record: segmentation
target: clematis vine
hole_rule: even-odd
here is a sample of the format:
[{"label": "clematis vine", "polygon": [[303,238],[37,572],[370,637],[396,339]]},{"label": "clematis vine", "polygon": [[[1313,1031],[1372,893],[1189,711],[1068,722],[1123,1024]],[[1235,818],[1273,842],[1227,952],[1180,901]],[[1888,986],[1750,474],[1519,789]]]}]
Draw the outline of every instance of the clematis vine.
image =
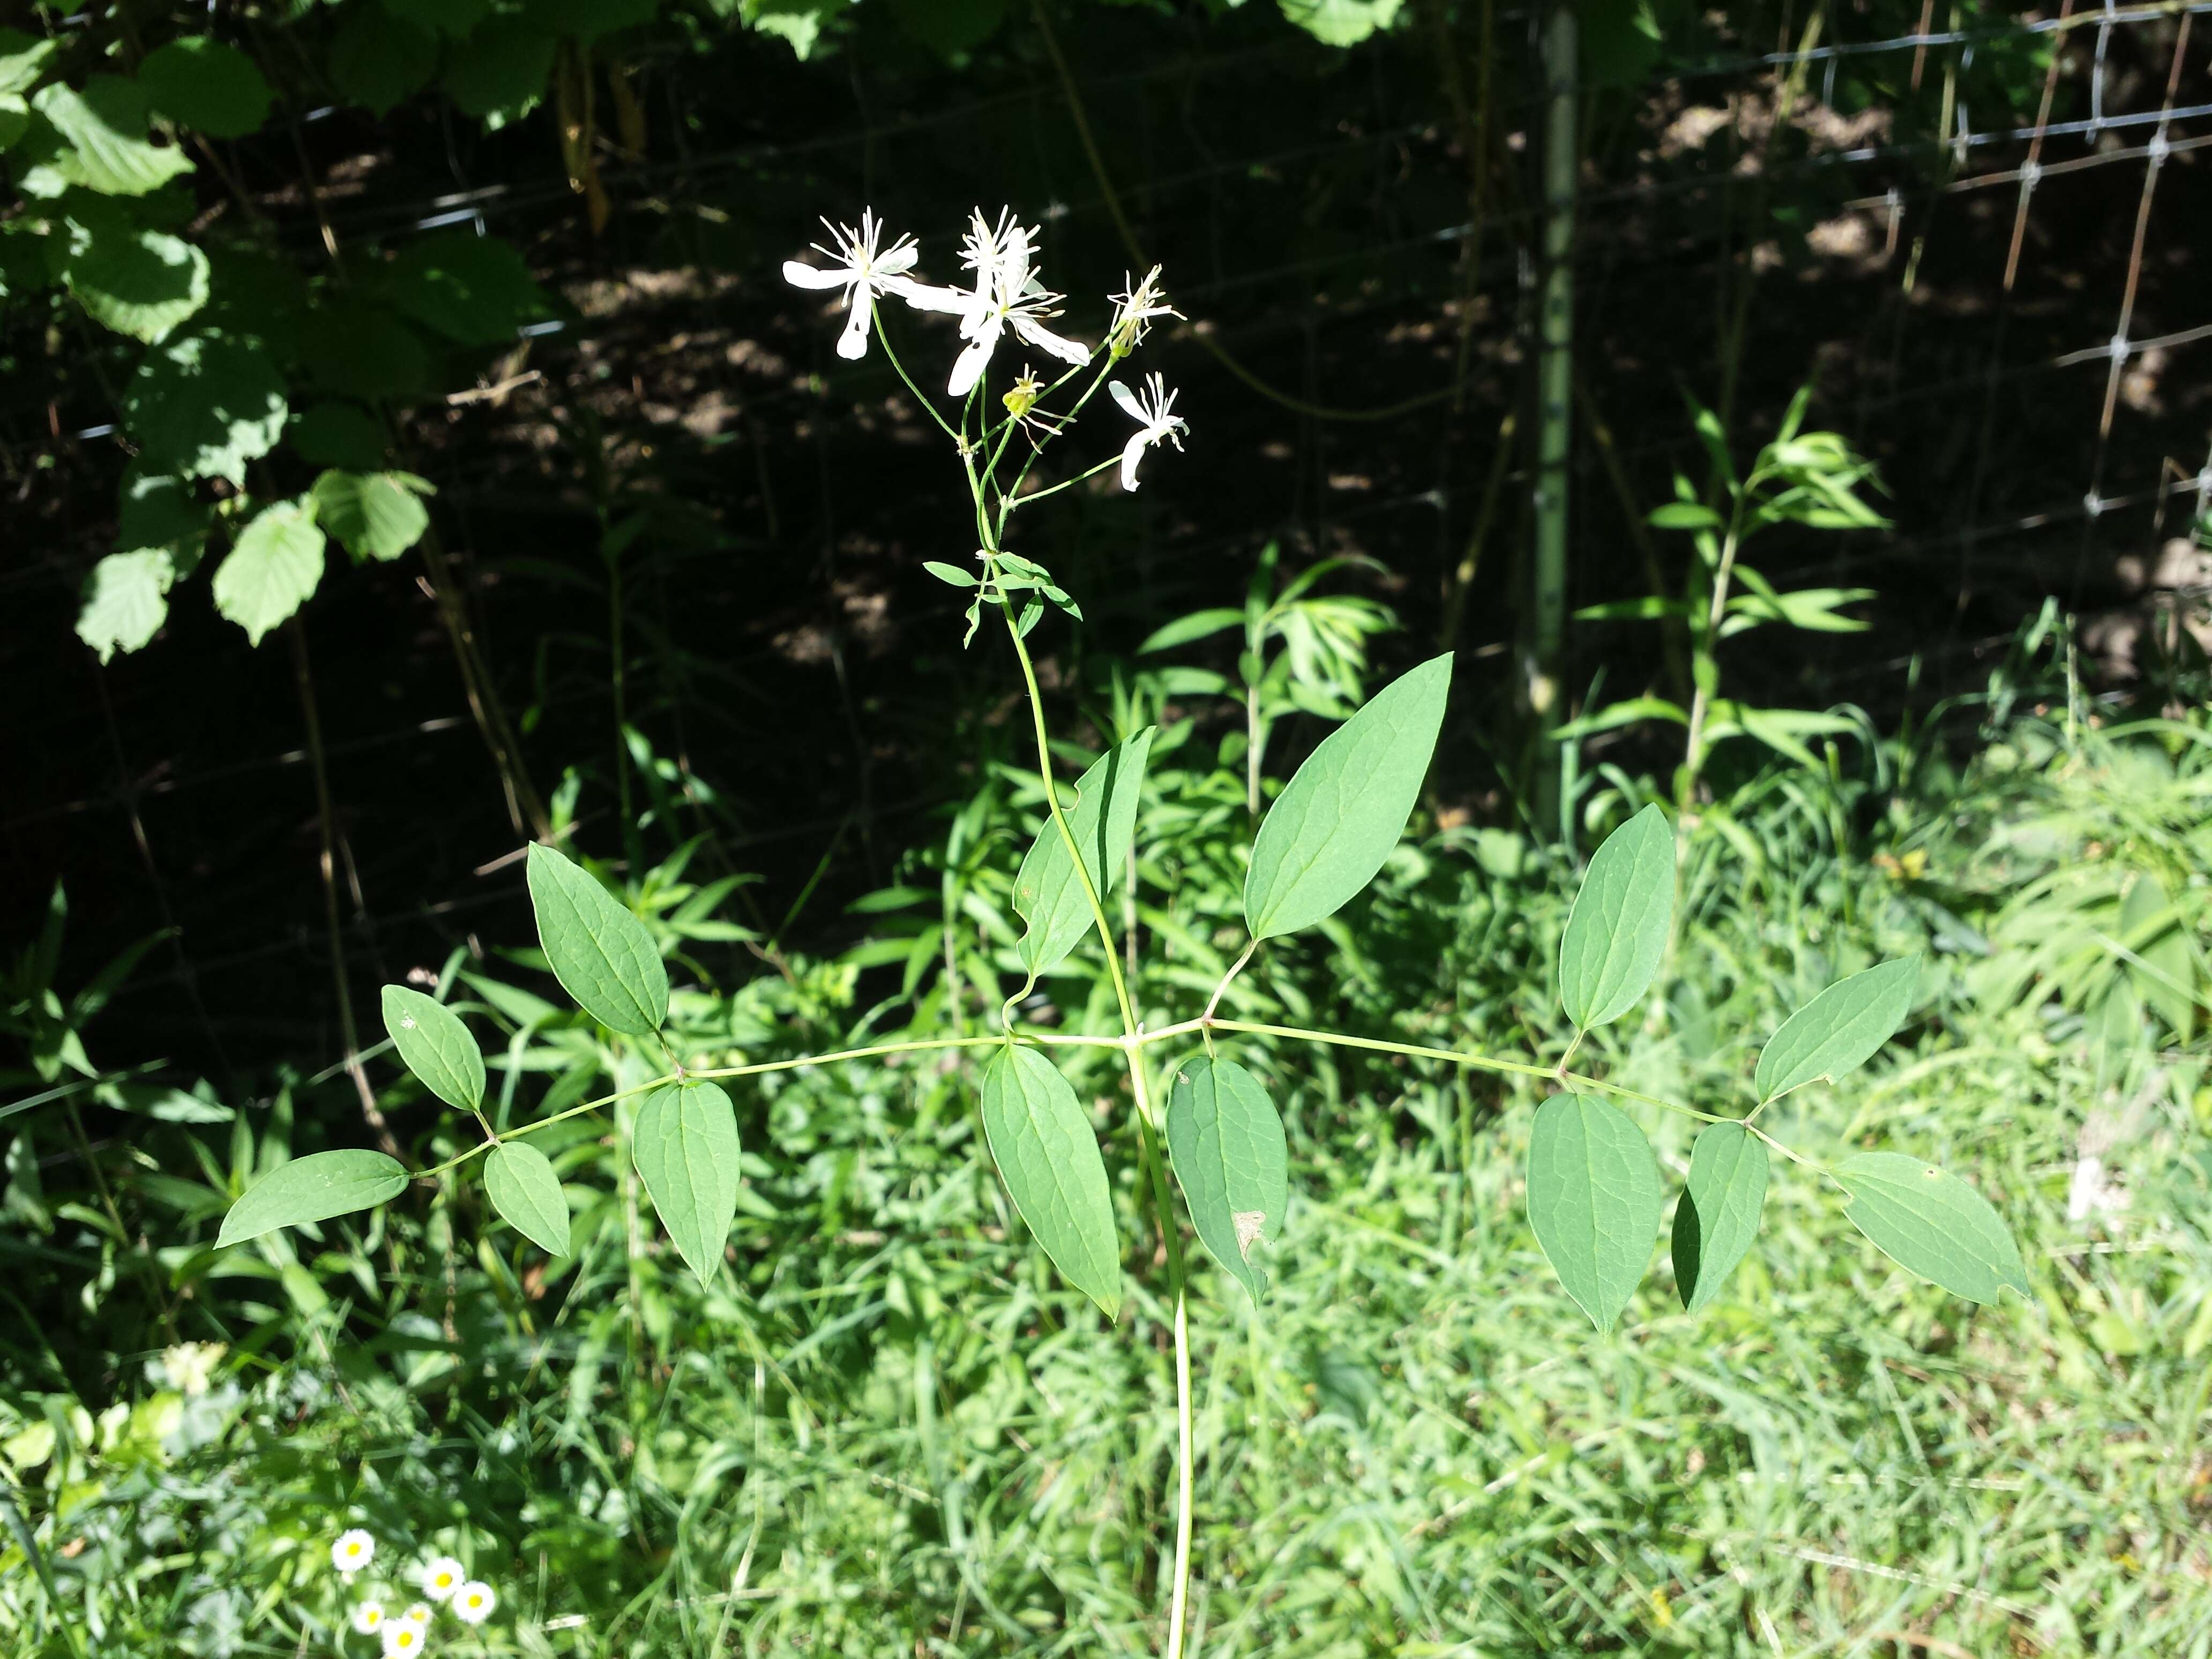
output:
[{"label": "clematis vine", "polygon": [[1044,320],[1059,316],[1062,295],[1045,289],[1038,277],[1032,251],[1038,230],[1016,224],[1006,210],[994,225],[976,210],[963,239],[963,265],[973,273],[973,287],[966,290],[915,284],[901,294],[918,308],[945,312],[960,317],[959,334],[969,343],[954,364],[947,386],[948,395],[963,398],[981,380],[1000,341],[1009,331],[1021,341],[1078,368],[1089,363],[1090,349],[1044,326]]},{"label": "clematis vine", "polygon": [[917,260],[918,250],[913,236],[900,235],[887,248],[880,246],[884,228],[871,210],[864,210],[859,229],[823,220],[836,246],[830,249],[814,243],[814,249],[833,262],[832,269],[822,269],[794,260],[784,262],[784,278],[795,286],[812,289],[842,289],[848,318],[836,348],[839,356],[854,361],[865,355],[875,299],[890,293],[910,299],[924,287],[907,276]]},{"label": "clematis vine", "polygon": [[1171,411],[1176,392],[1166,389],[1160,374],[1147,374],[1142,391],[1133,393],[1121,381],[1109,382],[1108,389],[1119,408],[1139,423],[1139,431],[1127,441],[1121,455],[1121,477],[1123,488],[1133,492],[1138,488],[1137,468],[1146,450],[1164,441],[1172,441],[1178,451],[1182,449],[1181,433],[1188,431],[1188,423]]}]

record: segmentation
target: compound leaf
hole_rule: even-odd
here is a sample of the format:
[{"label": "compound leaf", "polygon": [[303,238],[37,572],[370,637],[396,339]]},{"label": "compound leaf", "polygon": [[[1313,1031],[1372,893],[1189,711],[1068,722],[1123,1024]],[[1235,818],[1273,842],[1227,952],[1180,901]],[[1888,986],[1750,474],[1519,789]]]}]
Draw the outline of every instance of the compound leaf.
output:
[{"label": "compound leaf", "polygon": [[1316,746],[1272,806],[1255,840],[1244,894],[1247,923],[1255,940],[1295,931],[1330,916],[1368,884],[1398,842],[1418,796],[1435,747],[1449,694],[1453,658],[1449,653],[1419,665],[1379,694]]},{"label": "compound leaf", "polygon": [[1917,957],[1890,961],[1848,977],[1825,989],[1783,1023],[1759,1056],[1754,1083],[1762,1103],[1819,1079],[1832,1080],[1860,1066],[1889,1039],[1910,1012],[1917,984]]},{"label": "compound leaf", "polygon": [[323,574],[325,538],[310,514],[298,502],[286,501],[267,507],[248,523],[213,578],[212,592],[218,611],[246,629],[251,643],[258,645],[266,634],[294,614],[314,592]]},{"label": "compound leaf", "polygon": [[1740,1124],[1726,1122],[1706,1126],[1696,1140],[1684,1194],[1678,1202],[1672,1232],[1672,1253],[1679,1293],[1687,1312],[1699,1312],[1714,1299],[1754,1242],[1769,1178],[1770,1159],[1764,1145]]},{"label": "compound leaf", "polygon": [[569,1255],[569,1210],[550,1159],[535,1147],[520,1141],[503,1141],[487,1156],[485,1182],[487,1194],[495,1211],[514,1227],[555,1257]]},{"label": "compound leaf", "polygon": [[319,1221],[369,1208],[391,1200],[404,1190],[408,1177],[403,1165],[382,1152],[367,1150],[341,1150],[314,1154],[284,1164],[251,1187],[227,1212],[217,1237],[218,1248],[241,1242],[284,1227]]},{"label": "compound leaf", "polygon": [[1674,835],[1662,811],[1649,805],[1607,837],[1595,854],[1571,910],[1561,945],[1559,975],[1563,1006],[1577,1027],[1587,1030],[1610,1022],[1632,1008],[1648,988],[1662,958],[1671,926],[1674,880]]},{"label": "compound leaf", "polygon": [[541,943],[558,981],[586,1012],[608,1029],[647,1036],[658,1030],[666,1018],[669,993],[665,969],[645,926],[592,877],[558,851],[533,842],[527,852],[527,883]]},{"label": "compound leaf", "polygon": [[1111,1319],[1117,1318],[1122,1296],[1119,1254],[1109,1187],[1096,1138],[1073,1089],[1049,1060],[1030,1048],[1010,1047],[996,1051],[984,1068],[981,1081],[981,1115],[992,1156],[1016,1208],[1062,1277],[1096,1302]]},{"label": "compound leaf", "polygon": [[1528,1158],[1528,1208],[1533,1231],[1563,1285],[1602,1333],[1612,1329],[1645,1271],[1660,1225],[1664,1198],[1656,1162],[1641,1130],[1620,1110],[1589,1097],[1561,1093],[1543,1103],[1533,1124]]},{"label": "compound leaf", "polygon": [[1844,1215],[1863,1234],[1905,1269],[1966,1300],[1986,1305],[1997,1302],[2001,1287],[2009,1285],[2025,1297],[2032,1294],[2021,1255],[2003,1219],[1989,1202],[1962,1180],[1905,1154],[1869,1152],[1848,1159],[1833,1172],[1850,1195]]},{"label": "compound leaf", "polygon": [[481,1107],[485,1086],[485,1070],[477,1042],[457,1014],[436,1000],[406,987],[387,984],[381,992],[381,1007],[386,1029],[407,1069],[438,1098],[462,1110],[473,1111]]},{"label": "compound leaf", "polygon": [[724,1091],[711,1082],[689,1081],[665,1085],[648,1094],[640,1109],[633,1134],[633,1159],[655,1208],[679,1254],[705,1285],[719,1267],[735,1211],[739,1179],[739,1143],[732,1105]]},{"label": "compound leaf", "polygon": [[1249,1255],[1255,1243],[1271,1243],[1280,1232],[1287,1202],[1286,1142],[1280,1118],[1263,1087],[1249,1072],[1233,1062],[1200,1056],[1186,1063],[1174,1080],[1165,1116],[1172,1170],[1182,1188],[1200,1239],[1213,1259],[1243,1284],[1257,1305],[1267,1287],[1268,1275]]},{"label": "compound leaf", "polygon": [[[1069,830],[1084,854],[1083,864],[1102,902],[1122,877],[1130,849],[1149,750],[1157,728],[1147,727],[1097,759],[1078,781],[1075,805],[1063,810]],[[1029,924],[1016,949],[1032,975],[1049,970],[1071,951],[1094,922],[1090,903],[1059,828],[1048,817],[1016,876],[1012,907]]]}]

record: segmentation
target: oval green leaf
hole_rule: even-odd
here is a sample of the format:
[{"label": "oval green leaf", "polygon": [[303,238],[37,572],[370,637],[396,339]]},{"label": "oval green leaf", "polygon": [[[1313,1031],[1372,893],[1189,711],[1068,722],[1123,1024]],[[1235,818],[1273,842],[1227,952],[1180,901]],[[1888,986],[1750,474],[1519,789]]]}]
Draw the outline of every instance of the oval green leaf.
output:
[{"label": "oval green leaf", "polygon": [[317,1153],[287,1163],[270,1173],[246,1192],[226,1214],[218,1234],[217,1247],[236,1243],[289,1226],[323,1220],[386,1204],[404,1190],[408,1178],[404,1167],[381,1152],[350,1149]]},{"label": "oval green leaf", "polygon": [[[1147,727],[1095,761],[1078,781],[1076,803],[1063,811],[1094,889],[1103,901],[1123,875],[1130,849],[1149,750],[1158,728]],[[1048,817],[1016,875],[1012,907],[1029,924],[1017,947],[1027,970],[1034,976],[1062,961],[1093,925],[1092,910],[1060,830]]]},{"label": "oval green leaf", "polygon": [[481,1107],[485,1085],[485,1071],[478,1045],[459,1018],[444,1005],[422,994],[401,986],[387,985],[382,990],[382,1012],[386,1029],[404,1065],[435,1097],[457,1108],[472,1112]]},{"label": "oval green leaf", "polygon": [[723,1090],[709,1081],[665,1085],[649,1094],[641,1107],[633,1133],[633,1159],[658,1214],[680,1255],[704,1285],[719,1267],[734,1215],[739,1180],[739,1143],[732,1105]]},{"label": "oval green leaf", "polygon": [[1764,1145],[1740,1124],[1725,1122],[1707,1126],[1696,1140],[1684,1194],[1678,1202],[1672,1231],[1672,1253],[1679,1293],[1688,1313],[1698,1313],[1714,1299],[1754,1242],[1769,1178],[1770,1158]]},{"label": "oval green leaf", "polygon": [[515,1229],[555,1257],[568,1257],[569,1251],[569,1211],[550,1161],[535,1147],[517,1140],[496,1145],[487,1158],[485,1177],[486,1192],[496,1212]]},{"label": "oval green leaf", "polygon": [[1559,975],[1563,1006],[1577,1027],[1586,1030],[1612,1022],[1633,1007],[1649,988],[1663,956],[1671,925],[1674,891],[1674,833],[1661,809],[1651,804],[1615,830],[1595,854],[1570,913],[1561,945]]},{"label": "oval green leaf", "polygon": [[2025,1297],[2032,1294],[2021,1255],[2008,1227],[1994,1207],[1964,1181],[1905,1154],[1869,1152],[1849,1158],[1833,1172],[1850,1195],[1845,1217],[1882,1251],[1909,1271],[1965,1299],[1984,1305],[1996,1303],[2000,1288],[2009,1285]]},{"label": "oval green leaf", "polygon": [[1315,749],[1271,807],[1255,840],[1244,892],[1245,919],[1255,939],[1290,933],[1320,921],[1340,908],[1370,882],[1403,833],[1432,757],[1448,698],[1453,657],[1448,653],[1416,667],[1373,698]]},{"label": "oval green leaf", "polygon": [[658,1030],[667,1017],[668,984],[665,968],[646,927],[592,876],[557,850],[533,842],[527,853],[527,883],[542,945],[558,981],[586,1012],[609,1030],[647,1036]]},{"label": "oval green leaf", "polygon": [[1863,1064],[1893,1035],[1910,1011],[1917,986],[1917,957],[1891,961],[1850,976],[1825,989],[1784,1022],[1760,1054],[1754,1083],[1761,1102],[1767,1102],[1815,1080],[1833,1080]]},{"label": "oval green leaf", "polygon": [[1063,1278],[1100,1305],[1110,1319],[1117,1318],[1122,1294],[1118,1243],[1109,1184],[1095,1135],[1072,1088],[1048,1060],[1030,1048],[1008,1047],[993,1054],[981,1078],[981,1115],[991,1153],[1018,1212]]},{"label": "oval green leaf", "polygon": [[1659,1231],[1664,1194],[1656,1163],[1642,1131],[1620,1110],[1588,1097],[1562,1093],[1540,1107],[1532,1128],[1528,1162],[1528,1210],[1533,1231],[1563,1285],[1601,1332],[1611,1331],[1645,1271]]},{"label": "oval green leaf", "polygon": [[1268,1285],[1268,1275],[1249,1255],[1254,1245],[1279,1237],[1287,1203],[1286,1142],[1279,1116],[1261,1083],[1248,1070],[1231,1061],[1200,1056],[1185,1063],[1172,1085],[1165,1116],[1172,1169],[1184,1194],[1198,1237],[1213,1259],[1243,1285],[1256,1306]]}]

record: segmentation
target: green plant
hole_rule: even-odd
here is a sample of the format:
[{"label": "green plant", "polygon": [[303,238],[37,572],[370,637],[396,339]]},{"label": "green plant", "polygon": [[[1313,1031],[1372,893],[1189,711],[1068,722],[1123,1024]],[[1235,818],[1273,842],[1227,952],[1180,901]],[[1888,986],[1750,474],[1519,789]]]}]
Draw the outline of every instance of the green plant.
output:
[{"label": "green plant", "polygon": [[[1178,441],[1184,426],[1158,374],[1139,393],[1110,377],[1169,307],[1154,270],[1120,295],[1097,352],[1048,328],[1060,300],[1037,281],[1031,230],[976,215],[965,240],[969,288],[922,284],[910,238],[885,244],[872,216],[834,233],[830,270],[793,262],[786,275],[803,288],[840,291],[848,313],[840,355],[861,357],[872,335],[957,453],[974,503],[974,562],[929,568],[968,598],[968,641],[995,617],[1025,696],[1042,823],[1010,886],[1016,988],[983,1001],[980,1031],[896,1037],[763,1061],[713,1063],[752,1039],[672,982],[666,964],[684,927],[704,925],[696,895],[667,872],[619,897],[592,871],[544,843],[527,848],[528,884],[544,960],[584,1018],[472,974],[467,985],[524,1030],[557,1027],[570,1064],[534,1114],[517,1101],[519,1039],[495,1100],[476,1035],[445,1001],[399,986],[386,992],[386,1029],[412,1074],[478,1133],[420,1172],[380,1151],[335,1149],[278,1164],[236,1198],[217,1239],[224,1246],[384,1206],[418,1181],[449,1186],[480,1158],[490,1206],[521,1234],[554,1255],[574,1247],[569,1192],[537,1138],[571,1146],[586,1117],[611,1114],[623,1194],[635,1217],[632,1174],[702,1287],[734,1291],[726,1261],[747,1160],[726,1085],[843,1064],[971,1051],[982,1063],[974,1097],[993,1158],[1016,1211],[1061,1277],[1114,1320],[1124,1305],[1126,1246],[1104,1152],[1069,1073],[1108,1060],[1126,1075],[1138,1188],[1158,1231],[1173,1351],[1177,1488],[1165,1651],[1182,1652],[1189,1589],[1195,1461],[1184,1235],[1170,1194],[1171,1171],[1200,1244],[1260,1305],[1288,1204],[1287,1136],[1265,1084],[1218,1045],[1307,1043],[1520,1079],[1553,1091],[1536,1109],[1526,1169],[1528,1220],[1564,1287],[1601,1332],[1611,1331],[1644,1276],[1665,1213],[1660,1165],[1629,1108],[1677,1114],[1703,1124],[1673,1227],[1677,1288],[1690,1308],[1709,1305],[1752,1247],[1765,1204],[1771,1152],[1831,1179],[1857,1228],[1905,1267],[1973,1302],[2028,1288],[2022,1261],[1997,1212],[1961,1179],[1897,1152],[1862,1152],[1826,1169],[1759,1123],[1779,1103],[1863,1065],[1912,1012],[1919,971],[1911,958],[1887,961],[1828,985],[1784,1022],[1761,1054],[1740,1112],[1709,1112],[1569,1067],[1599,1034],[1646,1006],[1669,945],[1676,902],[1676,831],[1656,805],[1628,816],[1599,847],[1558,935],[1558,984],[1569,1034],[1554,1055],[1525,1059],[1223,1014],[1223,1001],[1265,945],[1330,922],[1391,860],[1416,805],[1449,702],[1452,659],[1440,655],[1397,678],[1324,738],[1281,787],[1259,823],[1240,882],[1243,949],[1213,979],[1199,1012],[1153,1017],[1107,904],[1131,874],[1154,727],[1123,733],[1065,791],[1029,638],[1054,609],[1080,622],[1080,606],[1040,562],[1006,545],[1020,510],[1117,466],[1128,489],[1149,450]],[[1212,625],[1246,627],[1248,746],[1293,695],[1304,586]],[[880,300],[960,319],[950,415],[909,376],[884,333]],[[1138,426],[1116,456],[1032,488],[1039,461],[1104,389]],[[1016,1018],[1034,989],[1095,934],[1103,1030],[1085,1016],[1049,1030]],[[1048,385],[1025,369],[993,404],[988,368],[1000,345],[1022,344],[1069,365]],[[1375,612],[1353,607],[1327,652],[1338,673],[1356,670]],[[1757,496],[1787,456],[1763,464],[1738,495],[1737,521],[1797,510]],[[953,979],[959,959],[950,900],[936,938]],[[595,1066],[614,1075],[614,1091],[577,1099]],[[629,1306],[641,1323],[647,1304],[632,1253]],[[1719,614],[1738,538],[1716,560]],[[1291,670],[1267,665],[1264,648],[1279,636]],[[987,958],[970,975],[1005,989]]]},{"label": "green plant", "polygon": [[1874,479],[1874,470],[1838,433],[1801,430],[1813,392],[1809,384],[1793,398],[1773,439],[1760,450],[1747,473],[1738,474],[1727,432],[1714,412],[1692,401],[1693,424],[1710,460],[1707,483],[1702,492],[1683,474],[1674,476],[1675,501],[1650,512],[1653,527],[1688,532],[1693,550],[1682,594],[1601,603],[1577,612],[1581,619],[1601,621],[1657,620],[1686,637],[1692,683],[1690,706],[1650,694],[1624,699],[1561,727],[1559,736],[1568,741],[1654,718],[1685,727],[1685,750],[1674,791],[1678,812],[1692,814],[1713,746],[1731,737],[1744,736],[1808,768],[1817,764],[1806,738],[1863,732],[1863,723],[1834,712],[1753,707],[1721,696],[1720,645],[1733,637],[1771,623],[1818,634],[1856,632],[1867,625],[1843,608],[1873,597],[1871,589],[1813,588],[1782,592],[1741,556],[1751,538],[1781,524],[1795,523],[1815,530],[1872,530],[1886,523],[1857,493]]}]

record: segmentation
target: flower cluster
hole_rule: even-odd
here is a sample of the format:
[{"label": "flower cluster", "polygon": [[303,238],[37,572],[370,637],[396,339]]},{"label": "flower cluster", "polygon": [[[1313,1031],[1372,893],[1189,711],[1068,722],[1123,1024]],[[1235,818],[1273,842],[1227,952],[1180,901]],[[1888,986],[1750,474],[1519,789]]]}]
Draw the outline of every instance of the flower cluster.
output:
[{"label": "flower cluster", "polygon": [[[383,1659],[412,1659],[428,1651],[435,1604],[466,1626],[482,1626],[496,1608],[497,1595],[487,1583],[469,1577],[464,1564],[448,1556],[432,1559],[411,1575],[422,1596],[398,1611],[390,1611],[381,1593],[371,1592],[356,1603],[350,1613],[351,1628],[358,1634],[379,1638]],[[377,1546],[371,1534],[358,1528],[346,1531],[331,1547],[331,1559],[349,1587],[374,1564]]]},{"label": "flower cluster", "polygon": [[[863,210],[858,228],[823,220],[831,241],[813,246],[828,267],[790,260],[782,266],[786,280],[803,289],[840,291],[848,317],[836,349],[848,360],[864,356],[878,299],[897,297],[916,310],[956,317],[962,345],[945,386],[949,397],[965,400],[982,385],[998,348],[1012,341],[1080,371],[1094,361],[1094,349],[1046,325],[1060,316],[1064,296],[1043,285],[1037,263],[1038,229],[1020,224],[1008,209],[993,221],[977,210],[963,235],[960,262],[969,278],[963,285],[934,286],[913,276],[919,252],[914,237],[901,235],[884,246],[884,228],[871,210]],[[1171,411],[1175,394],[1153,374],[1138,392],[1115,380],[1108,386],[1116,404],[1139,425],[1121,452],[1120,473],[1124,489],[1138,488],[1138,465],[1146,450],[1167,441],[1179,447],[1188,423]],[[1114,308],[1102,348],[1107,369],[1133,352],[1156,321],[1182,315],[1167,301],[1156,265],[1141,280],[1125,276],[1126,290],[1109,297]],[[1025,365],[1003,398],[1008,421],[1028,430],[1033,441],[1059,434],[1074,414],[1048,415],[1036,406],[1053,389]],[[957,438],[968,453],[968,424],[964,413]]]}]

